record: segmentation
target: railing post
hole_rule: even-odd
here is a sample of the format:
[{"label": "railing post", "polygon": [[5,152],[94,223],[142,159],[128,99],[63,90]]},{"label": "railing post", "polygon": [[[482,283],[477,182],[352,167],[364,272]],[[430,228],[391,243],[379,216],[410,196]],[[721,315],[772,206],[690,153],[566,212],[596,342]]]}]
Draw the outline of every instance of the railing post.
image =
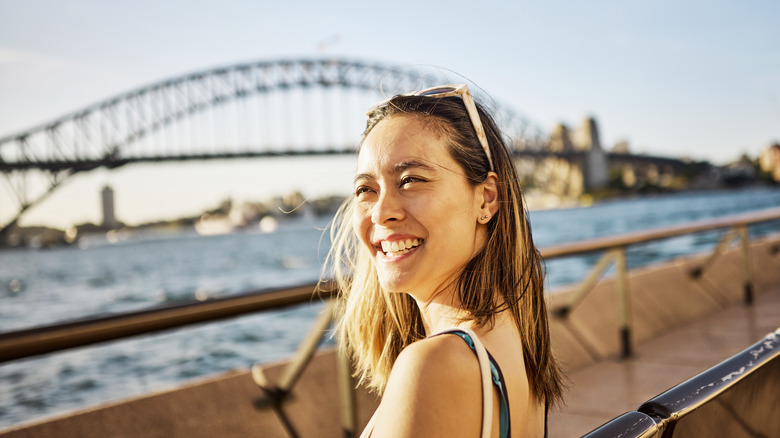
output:
[{"label": "railing post", "polygon": [[620,336],[621,338],[621,357],[625,359],[632,355],[631,336],[631,310],[628,284],[626,254],[626,248],[622,246],[616,249],[616,254],[615,258],[617,274],[616,283],[616,290],[618,295],[619,307]]},{"label": "railing post", "polygon": [[752,305],[754,300],[753,293],[753,289],[752,272],[750,262],[750,251],[749,232],[747,224],[738,227],[741,243],[742,263],[744,294],[744,301],[746,305]]},{"label": "railing post", "polygon": [[355,387],[352,375],[352,368],[349,356],[342,348],[338,348],[338,387],[340,402],[340,421],[345,438],[351,438],[356,436],[357,424],[357,406],[355,396]]},{"label": "railing post", "polygon": [[732,228],[721,237],[718,243],[713,251],[707,259],[697,267],[693,268],[690,272],[690,274],[694,279],[702,276],[705,270],[707,270],[714,262],[719,257],[720,257],[725,250],[734,240],[738,233],[737,229]]},{"label": "railing post", "polygon": [[333,302],[329,302],[317,318],[312,328],[298,348],[295,358],[286,369],[279,381],[278,387],[286,392],[290,391],[313,356],[319,343],[326,334],[330,326],[333,319]]},{"label": "railing post", "polygon": [[553,311],[556,316],[563,318],[568,316],[573,310],[595,286],[603,274],[615,259],[617,255],[616,250],[609,250],[602,256],[585,279],[581,282],[579,287],[572,295],[565,305]]},{"label": "railing post", "polygon": [[329,302],[317,318],[314,324],[304,339],[299,346],[294,358],[287,366],[276,384],[268,381],[263,373],[261,364],[255,364],[252,368],[252,376],[256,384],[266,391],[271,398],[274,398],[276,403],[280,403],[288,395],[310,361],[314,354],[318,345],[327,332],[333,319],[333,302]]}]

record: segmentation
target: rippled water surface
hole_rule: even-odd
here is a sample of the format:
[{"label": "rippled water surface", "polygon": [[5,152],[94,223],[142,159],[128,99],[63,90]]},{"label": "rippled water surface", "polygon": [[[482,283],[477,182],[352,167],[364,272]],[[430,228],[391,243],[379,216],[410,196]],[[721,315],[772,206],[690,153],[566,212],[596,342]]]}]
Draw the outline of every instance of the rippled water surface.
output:
[{"label": "rippled water surface", "polygon": [[[178,235],[134,235],[110,245],[101,237],[91,237],[78,246],[45,250],[16,249],[0,251],[0,331],[5,332],[99,314],[108,314],[140,309],[166,302],[226,295],[245,291],[315,281],[329,244],[322,231],[328,219],[289,222],[272,234],[251,233],[203,237],[192,232]],[[232,369],[246,369],[255,361],[266,362],[289,357],[323,305],[316,303],[201,325],[33,358],[0,364],[0,428],[96,404],[175,386],[182,381]],[[531,212],[531,218],[536,244],[542,246],[604,236],[780,206],[780,190],[753,189],[734,192],[689,193],[609,202],[586,208]],[[708,232],[630,247],[627,262],[633,267],[711,248],[722,232]],[[581,279],[599,256],[588,256],[548,261],[548,283],[552,288]],[[780,225],[776,222],[750,228],[754,235],[779,231]]]}]

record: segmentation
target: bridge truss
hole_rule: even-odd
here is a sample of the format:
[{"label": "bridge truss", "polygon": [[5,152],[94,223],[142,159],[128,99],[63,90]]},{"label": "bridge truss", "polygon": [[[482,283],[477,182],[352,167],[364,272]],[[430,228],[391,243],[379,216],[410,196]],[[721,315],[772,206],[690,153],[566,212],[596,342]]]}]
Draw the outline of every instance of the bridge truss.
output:
[{"label": "bridge truss", "polygon": [[[1,200],[7,205],[0,207],[0,235],[15,225],[24,212],[42,201],[72,175],[99,168],[114,168],[135,162],[218,159],[256,157],[354,153],[365,122],[364,110],[377,101],[398,93],[423,88],[437,83],[460,82],[445,77],[439,72],[337,59],[318,60],[277,60],[227,66],[171,78],[124,93],[27,130],[0,139]],[[499,122],[517,150],[539,150],[546,139],[543,131],[507,107],[486,101],[496,114]]]}]

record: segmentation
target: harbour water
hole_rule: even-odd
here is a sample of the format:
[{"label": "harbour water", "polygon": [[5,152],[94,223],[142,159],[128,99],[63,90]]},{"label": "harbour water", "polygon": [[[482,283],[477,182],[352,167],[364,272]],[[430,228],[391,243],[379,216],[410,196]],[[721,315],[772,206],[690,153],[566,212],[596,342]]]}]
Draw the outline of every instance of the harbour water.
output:
[{"label": "harbour water", "polygon": [[[327,218],[294,220],[282,224],[275,233],[250,232],[218,236],[198,236],[194,231],[173,235],[128,235],[111,244],[102,237],[85,238],[80,245],[46,250],[14,249],[0,251],[0,329],[4,332],[95,315],[137,310],[162,303],[227,295],[249,290],[299,284],[316,280],[329,244],[326,232]],[[245,369],[255,362],[267,362],[290,357],[322,306],[317,300],[309,304],[90,347],[0,364],[0,428],[105,402],[173,387],[185,381],[232,369]],[[592,207],[531,212],[531,222],[538,247],[780,206],[780,189],[748,189],[739,191],[691,193],[606,202]],[[712,248],[721,232],[707,232],[631,247],[627,253],[630,268]],[[547,279],[550,289],[582,279],[599,255],[592,255],[547,262]],[[750,228],[753,235],[780,232],[780,223],[774,222]]]}]

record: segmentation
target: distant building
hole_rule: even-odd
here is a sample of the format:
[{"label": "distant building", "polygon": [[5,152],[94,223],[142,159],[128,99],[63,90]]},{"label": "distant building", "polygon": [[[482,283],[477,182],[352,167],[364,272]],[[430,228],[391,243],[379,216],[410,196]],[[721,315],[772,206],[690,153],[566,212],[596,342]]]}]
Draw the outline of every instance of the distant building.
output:
[{"label": "distant building", "polygon": [[570,136],[570,132],[568,127],[562,123],[558,123],[554,128],[550,136],[549,151],[558,153],[571,152],[574,148]]},{"label": "distant building", "polygon": [[116,228],[118,224],[115,216],[114,197],[114,192],[111,187],[105,186],[101,193],[102,203],[103,219],[102,226],[103,228],[112,229]]},{"label": "distant building", "polygon": [[776,182],[780,182],[780,144],[776,143],[770,146],[762,152],[759,158],[759,166],[762,172],[768,175],[773,180]]},{"label": "distant building", "polygon": [[630,151],[629,144],[627,140],[621,140],[614,144],[612,151],[613,153],[622,154],[626,154],[630,153]]},{"label": "distant building", "polygon": [[601,146],[599,132],[596,120],[591,117],[587,117],[583,122],[579,131],[579,140],[575,147],[579,150],[585,152],[585,156],[583,167],[584,189],[587,191],[592,191],[606,186],[608,182],[608,164],[607,157]]},{"label": "distant building", "polygon": [[[523,187],[564,199],[576,199],[586,193],[597,194],[602,190],[629,189],[641,192],[714,187],[722,182],[721,176],[713,173],[712,166],[706,162],[696,162],[686,159],[630,153],[628,140],[619,141],[610,152],[605,151],[601,142],[599,128],[595,118],[588,117],[572,131],[563,123],[557,124],[552,130],[543,154],[522,154],[515,160]],[[737,176],[742,179],[745,169],[740,168]]]},{"label": "distant building", "polygon": [[586,151],[597,149],[601,149],[599,132],[596,120],[592,117],[586,117],[583,121],[578,132],[578,140],[575,144],[575,150]]}]

